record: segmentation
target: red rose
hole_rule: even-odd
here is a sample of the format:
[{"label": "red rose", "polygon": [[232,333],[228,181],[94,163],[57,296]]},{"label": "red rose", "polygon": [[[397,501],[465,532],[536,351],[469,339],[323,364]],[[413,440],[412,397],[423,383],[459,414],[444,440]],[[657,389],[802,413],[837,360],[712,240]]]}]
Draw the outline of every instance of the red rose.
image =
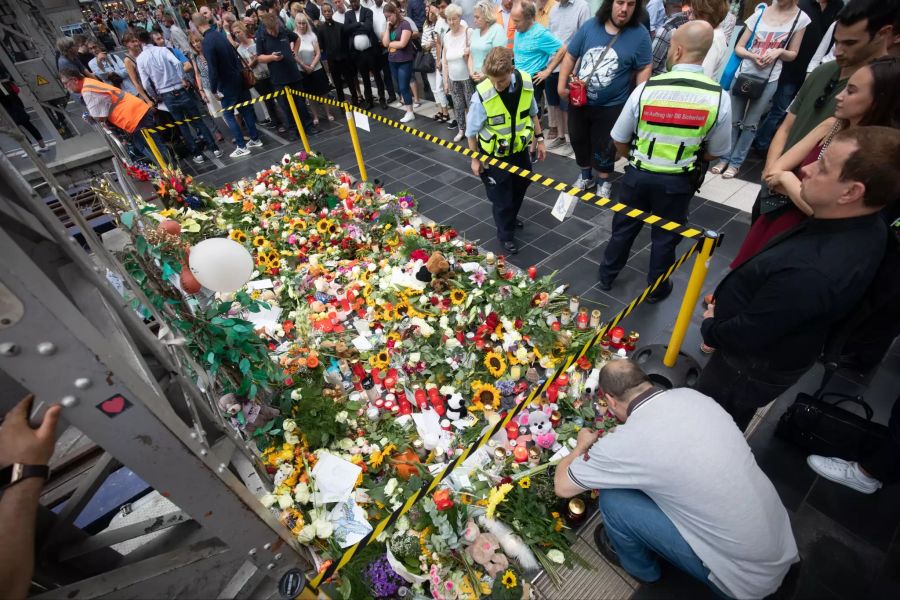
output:
[{"label": "red rose", "polygon": [[437,510],[442,511],[446,510],[452,507],[454,503],[451,497],[451,491],[447,488],[439,490],[433,494],[433,499],[435,503]]},{"label": "red rose", "polygon": [[415,249],[410,255],[410,260],[418,260],[427,261],[429,257],[428,253],[422,249]]},{"label": "red rose", "polygon": [[490,330],[494,330],[499,323],[499,317],[496,312],[491,312],[486,319],[485,324]]}]

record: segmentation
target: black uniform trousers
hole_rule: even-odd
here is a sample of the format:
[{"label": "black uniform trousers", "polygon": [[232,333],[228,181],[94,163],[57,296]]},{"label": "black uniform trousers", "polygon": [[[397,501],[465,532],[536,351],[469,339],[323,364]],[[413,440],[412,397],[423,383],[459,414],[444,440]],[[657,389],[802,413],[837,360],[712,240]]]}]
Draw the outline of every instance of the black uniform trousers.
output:
[{"label": "black uniform trousers", "polygon": [[[512,241],[514,236],[516,218],[523,202],[530,180],[497,168],[485,165],[482,171],[481,178],[485,186],[487,196],[492,205],[493,218],[497,229],[497,237],[501,242]],[[530,170],[532,166],[528,149],[502,159],[511,165]]]},{"label": "black uniform trousers", "polygon": [[370,84],[369,73],[374,77],[379,99],[381,101],[385,101],[385,85],[382,75],[380,60],[380,49],[372,47],[364,51],[351,51],[351,60],[359,74],[362,76],[363,94],[367,102],[373,102],[373,97]]},{"label": "black uniform trousers", "polygon": [[[687,218],[690,201],[694,194],[694,186],[688,174],[662,174],[643,171],[629,165],[625,170],[618,202],[676,222],[684,222]],[[621,211],[614,215],[611,235],[600,268],[600,279],[606,283],[611,283],[625,266],[633,243],[643,225],[643,221],[625,216]],[[675,249],[681,239],[680,235],[655,227],[651,227],[651,253],[647,279],[648,284],[653,283],[675,260]]]}]

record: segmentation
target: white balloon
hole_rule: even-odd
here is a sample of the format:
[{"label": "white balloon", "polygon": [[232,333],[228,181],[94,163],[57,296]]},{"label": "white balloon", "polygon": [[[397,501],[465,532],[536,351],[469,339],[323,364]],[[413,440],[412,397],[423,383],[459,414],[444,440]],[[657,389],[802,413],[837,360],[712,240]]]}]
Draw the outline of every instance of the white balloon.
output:
[{"label": "white balloon", "polygon": [[254,267],[253,258],[244,246],[228,238],[211,238],[202,241],[191,248],[189,259],[189,266],[191,271],[201,285],[213,291],[226,293],[235,291],[241,288],[249,281]]}]

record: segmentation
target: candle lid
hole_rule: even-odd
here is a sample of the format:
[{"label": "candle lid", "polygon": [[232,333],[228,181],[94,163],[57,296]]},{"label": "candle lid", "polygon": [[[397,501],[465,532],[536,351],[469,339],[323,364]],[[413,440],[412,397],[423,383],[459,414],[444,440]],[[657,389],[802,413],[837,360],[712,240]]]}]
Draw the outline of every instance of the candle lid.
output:
[{"label": "candle lid", "polygon": [[569,501],[568,506],[569,511],[574,515],[580,515],[584,513],[586,508],[583,500],[579,498],[573,498]]}]

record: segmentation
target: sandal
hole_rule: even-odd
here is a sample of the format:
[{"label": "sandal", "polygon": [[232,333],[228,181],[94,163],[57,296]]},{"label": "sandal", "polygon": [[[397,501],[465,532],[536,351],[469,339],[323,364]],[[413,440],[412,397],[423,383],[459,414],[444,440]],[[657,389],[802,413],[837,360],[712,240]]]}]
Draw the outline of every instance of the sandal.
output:
[{"label": "sandal", "polygon": [[711,168],[710,171],[711,173],[716,175],[720,174],[727,168],[728,164],[726,161],[721,161]]},{"label": "sandal", "polygon": [[723,179],[732,179],[737,175],[739,171],[739,167],[731,166],[721,174]]},{"label": "sandal", "polygon": [[335,119],[336,118],[332,115],[330,113],[327,117],[328,121],[329,121],[333,122]]},{"label": "sandal", "polygon": [[435,113],[434,117],[433,115],[433,120],[437,122],[441,121],[442,119],[442,115],[439,113]]},{"label": "sandal", "polygon": [[320,125],[319,124],[319,120],[318,119],[314,119],[313,121],[313,125],[316,126]]}]

